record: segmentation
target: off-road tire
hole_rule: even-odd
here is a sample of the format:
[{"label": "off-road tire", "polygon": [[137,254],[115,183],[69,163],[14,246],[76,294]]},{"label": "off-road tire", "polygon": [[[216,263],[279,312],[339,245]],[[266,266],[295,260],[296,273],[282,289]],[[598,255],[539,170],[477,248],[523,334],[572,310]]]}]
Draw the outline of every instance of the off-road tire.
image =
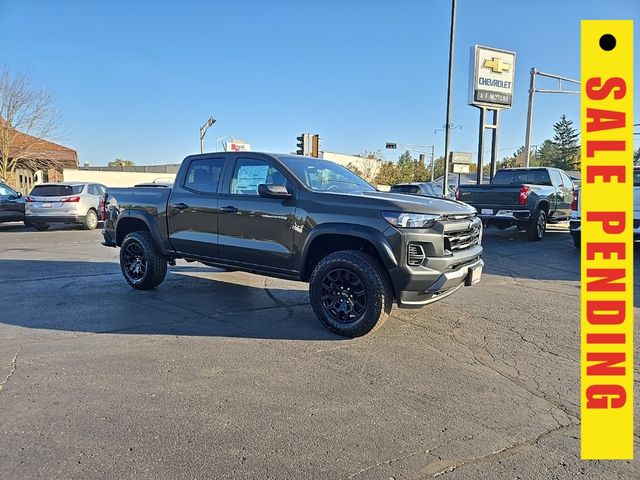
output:
[{"label": "off-road tire", "polygon": [[[338,334],[349,337],[356,337],[364,335],[377,329],[385,322],[391,311],[393,300],[393,295],[389,280],[385,271],[376,259],[362,252],[353,250],[344,250],[331,253],[322,259],[315,267],[309,281],[309,289],[311,304],[313,309],[321,323],[328,329]],[[345,271],[354,274],[364,287],[365,297],[364,310],[354,321],[344,322],[337,320],[328,310],[323,301],[323,283],[329,274],[336,271]]]},{"label": "off-road tire", "polygon": [[532,241],[540,241],[544,236],[546,230],[546,226],[547,216],[545,211],[541,209],[536,209],[532,216],[532,220],[527,224],[526,229],[528,239]]},{"label": "off-road tire", "polygon": [[99,220],[98,215],[96,211],[91,208],[87,213],[84,222],[81,227],[85,230],[93,230],[98,227]]},{"label": "off-road tire", "polygon": [[[165,257],[160,254],[149,233],[144,231],[138,231],[127,234],[121,245],[120,252],[120,264],[123,275],[128,284],[135,289],[142,290],[152,289],[161,284],[166,275],[167,269],[167,261]],[[127,256],[136,251],[140,252],[141,262],[144,266],[144,272],[140,273],[139,276],[135,274]]]},{"label": "off-road tire", "polygon": [[37,230],[39,231],[43,231],[47,230],[50,226],[49,224],[37,223],[33,223],[33,227]]}]

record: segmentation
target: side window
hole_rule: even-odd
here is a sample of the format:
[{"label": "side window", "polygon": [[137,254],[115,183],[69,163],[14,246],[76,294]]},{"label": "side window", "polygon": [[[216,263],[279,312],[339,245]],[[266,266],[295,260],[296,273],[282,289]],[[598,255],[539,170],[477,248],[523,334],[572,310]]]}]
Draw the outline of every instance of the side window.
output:
[{"label": "side window", "polygon": [[563,186],[563,182],[559,172],[555,170],[549,170],[552,181],[553,186]]},{"label": "side window", "polygon": [[567,187],[573,189],[574,187],[573,182],[570,177],[568,177],[565,173],[561,172],[560,173],[565,187]]},{"label": "side window", "polygon": [[88,187],[88,194],[96,196],[100,194],[98,190],[96,185],[92,184],[91,183]]},{"label": "side window", "polygon": [[185,188],[199,193],[212,194],[217,192],[220,176],[224,163],[224,158],[218,158],[214,159],[207,159],[195,160],[191,162],[184,184]]},{"label": "side window", "polygon": [[231,182],[230,193],[238,195],[249,195],[258,196],[258,185],[263,184],[284,185],[291,191],[292,187],[290,183],[284,175],[277,169],[265,161],[252,159],[239,159],[236,164],[233,176]]}]

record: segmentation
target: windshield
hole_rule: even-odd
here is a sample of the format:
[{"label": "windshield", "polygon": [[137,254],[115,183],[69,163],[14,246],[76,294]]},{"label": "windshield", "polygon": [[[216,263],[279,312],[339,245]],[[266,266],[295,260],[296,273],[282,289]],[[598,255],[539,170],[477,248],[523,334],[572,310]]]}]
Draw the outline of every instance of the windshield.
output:
[{"label": "windshield", "polygon": [[341,193],[347,193],[371,191],[377,190],[364,180],[346,168],[336,163],[322,159],[310,160],[300,157],[279,157],[283,164],[290,169],[295,176],[307,187],[315,191]]},{"label": "windshield", "polygon": [[5,197],[12,196],[16,195],[16,192],[11,189],[7,186],[1,183],[0,184],[0,196]]},{"label": "windshield", "polygon": [[31,196],[48,197],[55,197],[72,195],[76,195],[82,192],[84,185],[39,185],[34,187],[30,194]]},{"label": "windshield", "polygon": [[496,174],[492,182],[495,185],[519,185],[523,184],[544,185],[552,185],[548,171],[543,169],[538,169],[536,170],[499,170]]}]

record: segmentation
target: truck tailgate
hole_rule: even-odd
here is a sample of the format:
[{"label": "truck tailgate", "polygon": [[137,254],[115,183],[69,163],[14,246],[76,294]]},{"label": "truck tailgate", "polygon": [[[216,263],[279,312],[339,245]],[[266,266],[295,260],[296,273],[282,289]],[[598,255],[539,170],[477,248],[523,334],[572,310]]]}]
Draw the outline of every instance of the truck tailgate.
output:
[{"label": "truck tailgate", "polygon": [[460,200],[473,206],[479,210],[483,208],[508,207],[513,207],[520,206],[520,186],[498,185],[493,186],[489,185],[463,185],[459,187]]}]

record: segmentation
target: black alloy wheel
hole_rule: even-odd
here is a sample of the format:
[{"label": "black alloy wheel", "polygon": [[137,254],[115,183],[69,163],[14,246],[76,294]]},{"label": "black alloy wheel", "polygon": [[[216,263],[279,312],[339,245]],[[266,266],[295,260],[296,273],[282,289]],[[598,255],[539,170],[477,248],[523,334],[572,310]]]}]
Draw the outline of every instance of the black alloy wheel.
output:
[{"label": "black alloy wheel", "polygon": [[322,290],[321,299],[322,305],[327,315],[337,322],[346,323],[350,323],[358,321],[364,314],[366,309],[367,297],[365,286],[359,276],[352,271],[344,268],[337,268],[328,272],[322,280]]},{"label": "black alloy wheel", "polygon": [[135,242],[129,242],[123,250],[124,258],[124,266],[125,274],[134,282],[140,281],[145,275],[147,268],[147,264],[144,250],[140,244]]}]

